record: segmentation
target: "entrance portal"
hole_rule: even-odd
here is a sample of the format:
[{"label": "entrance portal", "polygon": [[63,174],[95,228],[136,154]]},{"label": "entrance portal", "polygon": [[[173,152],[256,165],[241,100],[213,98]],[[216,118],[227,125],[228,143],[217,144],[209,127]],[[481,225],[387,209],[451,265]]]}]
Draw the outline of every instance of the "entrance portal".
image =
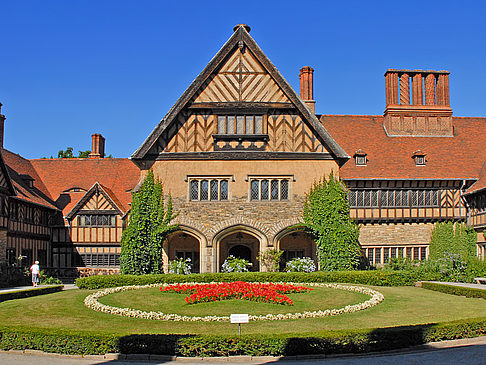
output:
[{"label": "entrance portal", "polygon": [[229,255],[239,258],[244,259],[252,263],[252,265],[249,270],[252,271],[259,271],[259,266],[256,258],[260,245],[259,240],[253,236],[249,234],[241,232],[237,232],[227,236],[220,241],[220,252],[219,256],[220,262],[220,267]]},{"label": "entrance portal", "polygon": [[295,258],[310,257],[317,264],[316,246],[311,236],[304,232],[295,231],[288,234],[281,238],[279,242],[279,250],[284,251],[281,260],[281,269],[284,269],[287,262]]}]

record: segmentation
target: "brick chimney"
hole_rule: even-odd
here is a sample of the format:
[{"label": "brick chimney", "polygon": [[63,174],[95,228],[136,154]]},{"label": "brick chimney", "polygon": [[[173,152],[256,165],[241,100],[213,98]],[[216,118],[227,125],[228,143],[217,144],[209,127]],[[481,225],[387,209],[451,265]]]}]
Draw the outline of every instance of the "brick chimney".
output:
[{"label": "brick chimney", "polygon": [[100,134],[93,134],[92,137],[92,149],[90,155],[89,153],[89,158],[104,158],[105,154],[105,138]]},{"label": "brick chimney", "polygon": [[386,106],[384,114],[384,127],[388,136],[453,136],[452,110],[449,104],[449,71],[390,69],[385,72]]},{"label": "brick chimney", "polygon": [[4,125],[6,117],[5,116],[1,114],[1,108],[3,104],[1,102],[0,105],[0,148],[3,148],[4,146]]},{"label": "brick chimney", "polygon": [[300,78],[300,96],[301,98],[313,114],[315,114],[315,100],[313,100],[313,75],[314,69],[309,66],[304,66],[300,71],[299,80]]}]

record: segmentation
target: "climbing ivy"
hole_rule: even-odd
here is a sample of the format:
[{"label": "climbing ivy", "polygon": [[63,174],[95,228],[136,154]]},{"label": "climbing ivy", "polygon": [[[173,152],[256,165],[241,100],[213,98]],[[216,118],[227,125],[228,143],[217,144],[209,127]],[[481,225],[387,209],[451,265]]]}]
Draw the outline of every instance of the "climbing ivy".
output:
[{"label": "climbing ivy", "polygon": [[465,260],[476,257],[476,243],[477,235],[474,230],[463,223],[444,222],[440,222],[435,224],[431,237],[429,248],[429,259],[434,260],[444,257],[446,253],[451,254],[458,254]]},{"label": "climbing ivy", "polygon": [[339,180],[335,179],[331,172],[328,182],[325,178],[320,181],[315,183],[306,197],[303,214],[304,224],[314,237],[316,243],[319,266],[319,270],[343,270],[356,269],[359,264],[361,252],[358,239],[359,237],[359,227],[349,218],[350,211],[347,196],[347,192]]},{"label": "climbing ivy", "polygon": [[167,204],[164,203],[164,197],[161,183],[155,179],[152,171],[149,171],[147,176],[138,191],[132,193],[132,199],[131,210],[127,228],[123,233],[121,243],[120,268],[123,274],[133,274],[137,275],[150,273],[157,274],[163,272],[162,253],[162,245],[168,234],[175,230],[178,226],[169,224],[176,216],[173,211],[171,196],[168,197]]}]

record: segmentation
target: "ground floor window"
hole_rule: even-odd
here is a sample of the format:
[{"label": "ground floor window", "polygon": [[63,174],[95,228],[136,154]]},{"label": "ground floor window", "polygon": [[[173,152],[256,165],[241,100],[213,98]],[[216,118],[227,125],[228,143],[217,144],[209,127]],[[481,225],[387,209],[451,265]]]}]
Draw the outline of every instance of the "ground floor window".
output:
[{"label": "ground floor window", "polygon": [[6,261],[9,267],[10,266],[15,266],[17,261],[16,250],[12,248],[10,248],[6,250]]},{"label": "ground floor window", "polygon": [[362,251],[372,265],[380,264],[384,264],[388,262],[391,258],[399,258],[397,257],[407,258],[411,260],[426,260],[428,256],[428,246],[397,246],[393,247],[385,246],[383,247],[364,247]]}]

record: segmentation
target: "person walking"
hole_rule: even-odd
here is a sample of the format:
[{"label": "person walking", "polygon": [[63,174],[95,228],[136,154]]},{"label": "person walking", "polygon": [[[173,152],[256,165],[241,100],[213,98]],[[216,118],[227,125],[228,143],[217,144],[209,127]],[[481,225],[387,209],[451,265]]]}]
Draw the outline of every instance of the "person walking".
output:
[{"label": "person walking", "polygon": [[32,282],[34,287],[37,287],[39,282],[39,271],[40,273],[39,261],[35,261],[33,265],[30,268],[30,269],[32,276]]}]

